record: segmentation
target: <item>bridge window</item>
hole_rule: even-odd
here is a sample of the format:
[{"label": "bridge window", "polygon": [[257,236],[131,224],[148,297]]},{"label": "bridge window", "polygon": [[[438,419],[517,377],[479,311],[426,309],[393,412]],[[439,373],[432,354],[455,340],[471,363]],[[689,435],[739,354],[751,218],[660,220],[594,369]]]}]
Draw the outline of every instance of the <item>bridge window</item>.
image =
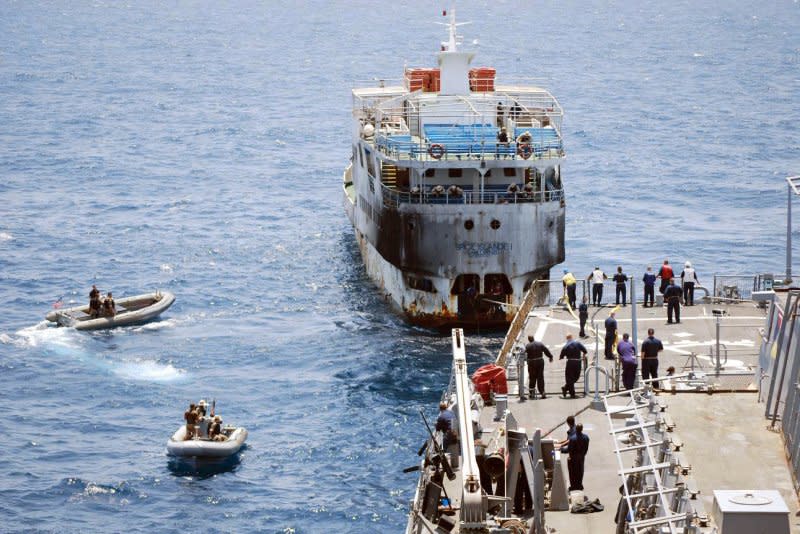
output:
[{"label": "bridge window", "polygon": [[503,168],[505,178],[506,177],[515,177],[516,175],[516,169],[512,167],[510,168]]},{"label": "bridge window", "polygon": [[448,175],[450,178],[454,178],[461,177],[464,171],[460,168],[451,168],[449,169],[448,170]]}]

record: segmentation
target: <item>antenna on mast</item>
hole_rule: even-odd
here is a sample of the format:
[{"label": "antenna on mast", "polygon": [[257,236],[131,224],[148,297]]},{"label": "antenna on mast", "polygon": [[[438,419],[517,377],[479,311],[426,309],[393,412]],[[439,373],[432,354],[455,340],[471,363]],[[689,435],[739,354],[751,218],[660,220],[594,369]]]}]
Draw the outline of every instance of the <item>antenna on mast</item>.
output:
[{"label": "antenna on mast", "polygon": [[[441,43],[442,47],[442,51],[453,52],[457,52],[458,38],[456,27],[468,24],[471,22],[457,23],[456,20],[456,12],[455,7],[450,8],[449,22],[447,23],[436,22],[436,24],[442,25],[448,27],[448,41],[444,41]],[[448,14],[448,10],[443,10],[442,15],[446,17]]]}]

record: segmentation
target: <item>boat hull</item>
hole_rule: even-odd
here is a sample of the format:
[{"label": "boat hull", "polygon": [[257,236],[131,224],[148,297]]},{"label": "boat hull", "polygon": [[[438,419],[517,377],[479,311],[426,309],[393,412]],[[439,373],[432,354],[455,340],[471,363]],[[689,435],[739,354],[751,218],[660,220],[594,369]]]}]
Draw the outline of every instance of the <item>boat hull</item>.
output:
[{"label": "boat hull", "polygon": [[79,330],[87,330],[108,329],[123,326],[127,326],[145,323],[157,317],[169,308],[175,302],[175,297],[171,292],[152,293],[123,298],[116,301],[116,306],[122,310],[112,317],[100,317],[93,319],[89,316],[89,309],[87,305],[52,311],[45,316],[48,321],[55,322],[62,326],[69,326]]},{"label": "boat hull", "polygon": [[[406,318],[411,324],[434,328],[466,327],[471,328],[502,328],[510,323],[528,288],[534,280],[549,279],[550,265],[563,261],[563,240],[564,208],[560,203],[522,205],[511,209],[507,206],[482,206],[469,212],[468,208],[415,206],[405,212],[384,210],[382,214],[382,228],[363,216],[346,184],[343,193],[344,210],[354,227],[354,234],[368,275],[379,289]],[[501,273],[507,276],[510,292],[495,297],[483,283],[483,291],[469,297],[454,289],[458,274],[475,272],[481,280],[488,274]],[[489,227],[489,221],[496,218],[506,221],[510,230],[484,238],[466,234],[463,221],[469,218],[479,221],[475,224]],[[426,236],[409,236],[409,228],[422,227],[426,229]],[[409,280],[421,280],[430,285],[424,290],[412,287]],[[536,235],[531,229],[538,226],[548,230]]]},{"label": "boat hull", "polygon": [[197,439],[185,440],[186,433],[186,429],[185,425],[181,425],[168,441],[167,445],[167,449],[170,455],[185,458],[191,457],[196,458],[222,458],[230,456],[239,452],[244,444],[248,435],[247,430],[241,427],[235,429],[229,438],[223,442],[209,440]]}]

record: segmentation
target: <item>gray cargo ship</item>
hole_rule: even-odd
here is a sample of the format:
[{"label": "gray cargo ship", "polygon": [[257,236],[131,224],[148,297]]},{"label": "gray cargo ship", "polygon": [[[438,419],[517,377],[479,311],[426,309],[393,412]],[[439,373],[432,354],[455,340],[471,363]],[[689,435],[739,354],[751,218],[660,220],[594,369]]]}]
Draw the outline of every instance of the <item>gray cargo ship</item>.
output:
[{"label": "gray cargo ship", "polygon": [[472,66],[474,54],[460,50],[454,13],[449,14],[448,40],[442,43],[436,68],[407,68],[402,82],[378,81],[377,86],[353,89],[352,161],[343,174],[344,207],[354,229],[368,274],[414,324],[432,327],[508,325],[533,280],[548,278],[550,268],[564,260],[565,201],[560,170],[565,157],[561,129],[563,113],[558,101],[545,89],[524,83],[496,84],[494,68]]}]

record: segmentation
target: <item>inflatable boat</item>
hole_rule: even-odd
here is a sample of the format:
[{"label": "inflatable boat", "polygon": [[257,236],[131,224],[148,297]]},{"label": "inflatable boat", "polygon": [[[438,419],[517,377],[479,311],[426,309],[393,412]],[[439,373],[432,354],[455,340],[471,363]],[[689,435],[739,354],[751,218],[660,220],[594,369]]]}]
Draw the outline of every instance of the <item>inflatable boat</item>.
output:
[{"label": "inflatable boat", "polygon": [[222,458],[238,453],[247,438],[247,429],[240,427],[226,426],[222,428],[222,433],[225,437],[225,441],[218,441],[205,438],[196,437],[186,440],[186,425],[181,425],[168,441],[167,449],[170,455],[181,457]]},{"label": "inflatable boat", "polygon": [[68,326],[80,330],[106,329],[143,323],[155,318],[168,309],[176,299],[171,292],[156,292],[152,293],[115,299],[116,312],[115,316],[102,316],[95,318],[91,317],[88,304],[81,306],[50,311],[46,316],[47,321],[57,322],[59,326]]}]

